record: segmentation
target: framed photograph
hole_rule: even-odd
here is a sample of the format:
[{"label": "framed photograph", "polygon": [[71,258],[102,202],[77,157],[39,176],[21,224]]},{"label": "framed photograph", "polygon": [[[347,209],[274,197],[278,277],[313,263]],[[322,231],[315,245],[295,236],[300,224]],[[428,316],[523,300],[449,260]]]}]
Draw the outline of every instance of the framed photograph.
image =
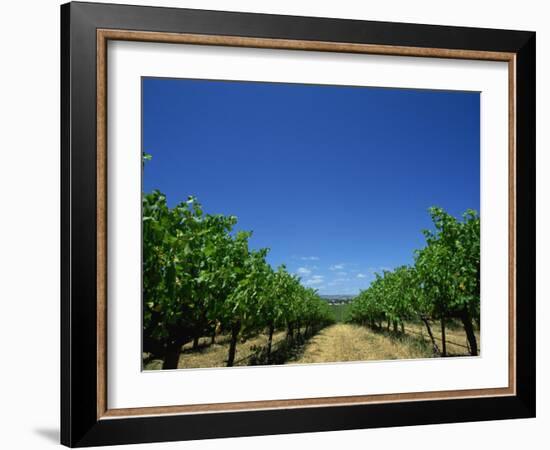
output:
[{"label": "framed photograph", "polygon": [[62,444],[84,446],[535,417],[535,32],[531,32],[71,2],[61,7],[62,338]]}]

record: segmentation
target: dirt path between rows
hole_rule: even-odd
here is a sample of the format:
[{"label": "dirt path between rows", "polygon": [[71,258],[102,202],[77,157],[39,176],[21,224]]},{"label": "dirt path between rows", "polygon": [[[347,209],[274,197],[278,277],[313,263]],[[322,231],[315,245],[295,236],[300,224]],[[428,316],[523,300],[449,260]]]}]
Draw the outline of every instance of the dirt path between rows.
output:
[{"label": "dirt path between rows", "polygon": [[339,323],[328,327],[321,331],[307,343],[301,356],[297,359],[287,363],[294,364],[354,361],[400,359],[423,358],[432,356],[429,348],[417,340],[406,335],[401,339],[393,339],[381,333],[375,332],[365,327],[361,327],[356,325]]}]

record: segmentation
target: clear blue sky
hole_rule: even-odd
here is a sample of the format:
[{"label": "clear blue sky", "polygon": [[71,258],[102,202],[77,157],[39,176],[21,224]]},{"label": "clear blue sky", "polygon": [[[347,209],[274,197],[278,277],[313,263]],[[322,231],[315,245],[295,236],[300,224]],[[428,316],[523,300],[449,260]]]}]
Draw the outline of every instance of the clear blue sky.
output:
[{"label": "clear blue sky", "polygon": [[154,156],[144,169],[143,185],[145,193],[157,188],[165,193],[171,206],[195,194],[207,212],[237,215],[237,229],[254,231],[250,244],[255,248],[270,247],[269,261],[274,267],[284,262],[290,271],[300,275],[304,284],[318,289],[321,294],[354,294],[369,285],[376,271],[412,262],[414,249],[423,247],[424,239],[420,230],[431,227],[427,208],[437,204],[458,217],[467,208],[480,209],[479,93],[289,84],[143,78],[143,150]]}]

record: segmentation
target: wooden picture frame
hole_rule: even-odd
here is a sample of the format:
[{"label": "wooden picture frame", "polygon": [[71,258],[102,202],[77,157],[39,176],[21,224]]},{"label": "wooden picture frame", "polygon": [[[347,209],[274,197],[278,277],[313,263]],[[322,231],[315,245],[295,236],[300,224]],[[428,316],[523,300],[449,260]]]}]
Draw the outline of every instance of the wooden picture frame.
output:
[{"label": "wooden picture frame", "polygon": [[[61,120],[61,189],[62,218],[61,261],[61,345],[62,355],[61,442],[69,446],[84,446],[302,432],[530,417],[535,415],[535,39],[535,33],[529,32],[359,21],[85,3],[76,2],[61,6]],[[106,289],[107,259],[106,184],[107,124],[106,109],[107,87],[107,45],[108,40],[117,40],[350,53],[505,61],[509,71],[509,312],[509,385],[505,388],[260,401],[122,409],[110,409],[107,404],[107,367],[106,358],[107,326]]]}]

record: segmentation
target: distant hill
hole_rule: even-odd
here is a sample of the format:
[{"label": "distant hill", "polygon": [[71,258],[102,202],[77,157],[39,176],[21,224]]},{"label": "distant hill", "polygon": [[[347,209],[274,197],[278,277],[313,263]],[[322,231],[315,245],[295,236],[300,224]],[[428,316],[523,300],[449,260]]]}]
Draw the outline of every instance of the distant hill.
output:
[{"label": "distant hill", "polygon": [[329,303],[345,303],[349,302],[355,298],[355,295],[320,295],[321,298]]}]

